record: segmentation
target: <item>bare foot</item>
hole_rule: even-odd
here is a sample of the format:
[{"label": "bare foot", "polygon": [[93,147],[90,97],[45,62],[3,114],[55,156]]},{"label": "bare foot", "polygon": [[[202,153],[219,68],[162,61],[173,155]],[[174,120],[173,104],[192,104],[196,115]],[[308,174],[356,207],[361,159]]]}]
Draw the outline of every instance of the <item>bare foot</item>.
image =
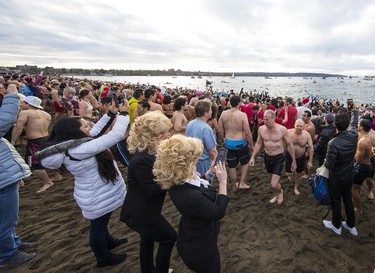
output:
[{"label": "bare foot", "polygon": [[47,183],[42,186],[37,192],[38,193],[44,192],[45,191],[49,188],[55,184],[52,182],[51,183]]},{"label": "bare foot", "polygon": [[277,201],[277,196],[275,196],[271,199],[270,199],[269,203],[273,204],[274,203]]},{"label": "bare foot", "polygon": [[369,191],[367,197],[368,200],[374,200],[374,196],[373,191]]},{"label": "bare foot", "polygon": [[237,192],[239,188],[238,187],[239,183],[235,183],[232,187],[232,191],[233,193]]},{"label": "bare foot", "polygon": [[250,189],[251,186],[245,183],[240,183],[239,186],[237,182],[237,188],[240,189]]},{"label": "bare foot", "polygon": [[59,182],[63,180],[64,179],[61,175],[57,175],[52,178],[50,179],[53,180],[55,182]]},{"label": "bare foot", "polygon": [[277,201],[278,205],[281,205],[283,202],[284,201],[283,196],[283,191],[281,188],[281,192],[277,195]]},{"label": "bare foot", "polygon": [[295,195],[300,195],[300,190],[299,192],[298,188],[295,187],[294,190]]}]

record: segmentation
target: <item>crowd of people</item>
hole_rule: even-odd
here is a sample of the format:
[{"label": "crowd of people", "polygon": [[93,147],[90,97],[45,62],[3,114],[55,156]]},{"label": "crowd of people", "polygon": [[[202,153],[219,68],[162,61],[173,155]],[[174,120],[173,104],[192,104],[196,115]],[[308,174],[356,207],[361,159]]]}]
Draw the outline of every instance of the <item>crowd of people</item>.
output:
[{"label": "crowd of people", "polygon": [[[217,241],[219,234],[219,221],[224,217],[229,201],[226,179],[230,180],[230,193],[251,190],[251,181],[246,178],[261,158],[270,179],[271,198],[269,202],[276,205],[284,204],[284,193],[280,178],[285,175],[294,186],[294,195],[300,195],[300,182],[314,172],[314,165],[322,166],[329,171],[328,186],[331,198],[332,221],[324,220],[322,225],[340,236],[343,228],[355,236],[359,235],[354,215],[363,213],[361,202],[361,186],[366,181],[368,199],[374,199],[373,193],[375,162],[373,151],[375,144],[375,119],[373,122],[373,108],[366,105],[344,105],[339,102],[315,97],[293,98],[272,97],[266,92],[219,92],[149,86],[141,84],[103,82],[41,75],[21,74],[0,76],[0,109],[1,135],[0,166],[2,170],[0,182],[0,201],[3,218],[0,228],[0,266],[21,264],[35,257],[35,253],[22,252],[31,244],[21,240],[15,233],[18,216],[18,188],[23,185],[22,179],[34,173],[43,184],[38,193],[47,191],[68,172],[74,176],[74,197],[84,216],[90,223],[89,242],[97,262],[97,267],[114,266],[126,260],[127,254],[114,254],[110,250],[126,242],[126,238],[118,239],[111,236],[107,226],[112,212],[121,207],[121,221],[140,235],[140,249],[139,258],[142,272],[172,272],[169,263],[171,252],[176,242],[178,252],[188,268],[196,272],[220,272],[220,257]],[[181,216],[177,233],[161,213],[167,191]],[[25,139],[27,143],[24,161],[14,147]],[[226,161],[216,161],[220,150],[226,150]],[[123,178],[117,163],[127,166],[127,177]],[[346,220],[341,214],[341,200],[345,205]],[[158,248],[154,262],[154,245],[156,241]]]}]

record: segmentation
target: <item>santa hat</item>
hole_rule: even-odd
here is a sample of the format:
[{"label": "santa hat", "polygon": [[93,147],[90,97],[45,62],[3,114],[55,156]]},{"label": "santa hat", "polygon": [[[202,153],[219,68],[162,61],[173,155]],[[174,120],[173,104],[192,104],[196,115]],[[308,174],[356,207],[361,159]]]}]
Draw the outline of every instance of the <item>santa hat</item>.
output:
[{"label": "santa hat", "polygon": [[304,105],[309,103],[310,99],[307,97],[308,98],[303,98],[302,101],[303,106]]}]

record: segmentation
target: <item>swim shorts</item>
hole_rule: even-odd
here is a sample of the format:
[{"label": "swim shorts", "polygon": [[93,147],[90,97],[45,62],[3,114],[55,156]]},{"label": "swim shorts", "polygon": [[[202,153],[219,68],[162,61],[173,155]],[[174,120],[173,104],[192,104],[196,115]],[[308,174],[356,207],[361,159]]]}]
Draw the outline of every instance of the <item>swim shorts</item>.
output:
[{"label": "swim shorts", "polygon": [[264,153],[264,162],[266,169],[268,173],[273,174],[280,176],[281,176],[282,171],[284,164],[285,159],[284,154],[280,154],[273,156],[267,155],[269,154]]},{"label": "swim shorts", "polygon": [[[297,169],[296,167],[296,172],[298,173],[302,173],[304,170],[304,168],[306,160],[305,154],[304,153],[301,157],[296,159]],[[291,170],[292,159],[289,153],[286,153],[285,164],[285,172],[289,173],[293,172]]]},{"label": "swim shorts", "polygon": [[40,163],[35,157],[35,153],[39,150],[40,146],[45,143],[48,137],[41,137],[43,138],[31,139],[27,140],[28,143],[27,144],[26,151],[25,160],[31,169],[32,170],[44,169],[42,165]]}]

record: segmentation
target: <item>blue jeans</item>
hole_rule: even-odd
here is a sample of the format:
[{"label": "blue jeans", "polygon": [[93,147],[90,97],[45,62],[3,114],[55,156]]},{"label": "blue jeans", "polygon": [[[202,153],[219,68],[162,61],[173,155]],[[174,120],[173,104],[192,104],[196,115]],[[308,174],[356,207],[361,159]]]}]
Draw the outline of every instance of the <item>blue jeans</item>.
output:
[{"label": "blue jeans", "polygon": [[100,262],[108,258],[110,254],[109,247],[113,243],[113,239],[109,233],[108,228],[108,224],[112,211],[100,217],[90,221],[90,233],[89,238],[90,246],[94,253],[98,262]]},{"label": "blue jeans", "polygon": [[12,256],[18,248],[21,242],[20,238],[16,235],[15,228],[18,222],[19,200],[19,186],[18,181],[4,188],[0,189],[0,264]]}]

